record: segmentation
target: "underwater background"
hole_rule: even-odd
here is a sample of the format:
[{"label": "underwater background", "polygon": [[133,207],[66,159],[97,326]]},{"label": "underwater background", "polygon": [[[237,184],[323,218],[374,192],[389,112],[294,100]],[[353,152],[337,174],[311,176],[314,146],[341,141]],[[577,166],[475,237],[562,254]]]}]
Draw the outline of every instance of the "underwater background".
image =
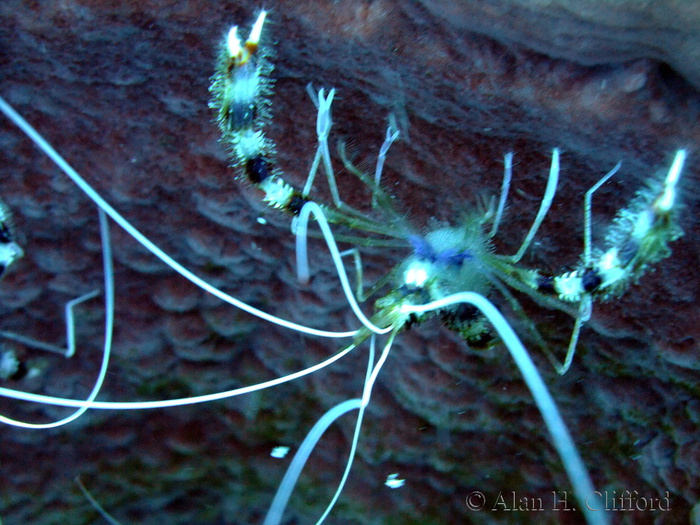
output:
[{"label": "underwater background", "polygon": [[[688,158],[680,188],[682,238],[672,245],[673,254],[619,298],[595,306],[570,371],[561,378],[531,343],[505,300],[493,296],[532,352],[599,490],[613,498],[629,490],[648,503],[668,497],[668,509],[610,511],[612,523],[698,523],[700,487],[700,181],[700,2],[574,1],[420,1],[416,0],[216,2],[208,1],[3,1],[0,5],[0,91],[113,206],[179,262],[241,300],[298,323],[330,330],[357,328],[321,241],[312,241],[312,283],[298,285],[288,217],[262,204],[259,191],[236,179],[207,106],[217,46],[232,24],[248,28],[262,6],[270,12],[263,38],[273,44],[274,92],[269,136],[277,142],[279,163],[287,179],[302,187],[314,154],[316,113],[305,86],[337,88],[331,146],[342,138],[359,163],[370,170],[392,113],[403,133],[387,157],[384,181],[397,206],[415,225],[458,224],[501,187],[504,153],[515,152],[512,192],[495,247],[499,253],[515,253],[538,210],[553,147],[563,150],[558,194],[525,264],[555,273],[575,265],[582,251],[583,194],[620,160],[623,169],[593,197],[594,241],[650,177],[665,173],[677,148],[687,148]],[[291,458],[270,457],[275,446],[297,447],[325,410],[362,392],[367,348],[362,347],[331,367],[297,381],[249,395],[191,407],[126,412],[92,411],[65,427],[43,432],[0,427],[0,515],[3,525],[104,523],[73,480],[77,477],[121,524],[260,524]],[[328,524],[583,523],[582,514],[553,508],[571,488],[529,393],[504,347],[474,350],[433,320],[400,335],[374,389],[350,478]],[[271,325],[225,305],[181,279],[116,226],[112,228],[117,302],[114,355],[100,399],[118,401],[165,399],[216,392],[265,381],[316,364],[342,348],[343,342],[305,336]],[[4,117],[0,121],[0,196],[10,206],[25,255],[0,282],[0,328],[59,345],[64,343],[64,302],[103,285],[96,207]],[[104,307],[95,299],[77,309],[78,351],[70,360],[5,341],[38,376],[1,382],[3,386],[71,398],[87,398],[100,365]],[[282,523],[314,523],[333,496],[348,457],[355,416],[345,416],[324,435],[301,476]],[[563,358],[574,320],[518,295],[528,315],[557,354]],[[362,248],[366,283],[375,282],[409,253],[408,249]],[[72,410],[0,399],[1,414],[36,422],[56,420]],[[341,172],[338,183],[344,201],[369,211],[369,195],[357,180]],[[486,495],[487,509],[471,512],[464,500],[477,491]],[[512,500],[544,503],[545,511],[512,511]],[[394,490],[384,484],[393,472],[407,483]],[[328,197],[325,181],[318,179],[321,198]]]}]

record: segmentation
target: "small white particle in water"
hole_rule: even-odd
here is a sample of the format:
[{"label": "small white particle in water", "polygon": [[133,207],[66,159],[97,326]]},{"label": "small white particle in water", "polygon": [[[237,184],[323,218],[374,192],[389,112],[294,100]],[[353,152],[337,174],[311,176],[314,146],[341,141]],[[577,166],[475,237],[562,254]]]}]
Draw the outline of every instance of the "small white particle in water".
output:
[{"label": "small white particle in water", "polygon": [[402,487],[405,483],[406,479],[398,479],[398,473],[395,473],[388,475],[385,484],[387,487],[394,489]]},{"label": "small white particle in water", "polygon": [[263,217],[259,217],[256,219],[258,223],[262,225],[266,225],[267,224],[267,220]]},{"label": "small white particle in water", "polygon": [[280,458],[278,459],[284,458],[287,454],[289,452],[290,448],[285,446],[276,446],[278,447],[274,447],[270,455],[275,458]]}]

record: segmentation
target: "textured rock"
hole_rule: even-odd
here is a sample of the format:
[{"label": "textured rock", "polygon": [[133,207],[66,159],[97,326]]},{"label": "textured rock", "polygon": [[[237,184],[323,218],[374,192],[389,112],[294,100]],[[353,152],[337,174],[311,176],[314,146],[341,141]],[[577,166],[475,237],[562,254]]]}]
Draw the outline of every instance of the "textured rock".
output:
[{"label": "textured rock", "polygon": [[[387,158],[386,181],[401,211],[419,228],[438,221],[457,223],[483,197],[499,191],[504,152],[516,152],[512,197],[496,243],[501,253],[514,253],[537,211],[553,146],[562,147],[562,171],[557,198],[526,263],[556,272],[576,262],[581,252],[582,194],[621,159],[623,171],[595,194],[594,239],[652,174],[664,172],[676,148],[688,147],[689,157],[681,189],[685,236],[673,245],[674,254],[617,301],[596,306],[570,373],[560,379],[540,354],[534,353],[598,486],[659,497],[670,491],[671,510],[665,514],[629,513],[628,523],[685,523],[700,494],[698,459],[700,240],[698,178],[700,97],[695,89],[658,60],[693,79],[675,60],[658,30],[618,31],[624,47],[603,52],[597,63],[539,47],[541,31],[518,39],[503,26],[533,30],[532,3],[511,8],[500,26],[476,17],[475,2],[452,7],[409,1],[340,2],[270,1],[276,84],[270,134],[278,144],[280,164],[291,181],[302,184],[314,152],[315,111],[304,90],[307,83],[337,88],[333,135],[347,139],[358,162],[371,166],[384,134],[387,114],[394,113],[404,134]],[[320,242],[313,241],[312,284],[304,288],[296,284],[289,219],[261,205],[259,193],[234,180],[207,105],[214,50],[229,24],[253,21],[255,5],[205,2],[7,2],[0,3],[0,94],[21,111],[120,212],[185,266],[243,301],[300,323],[328,329],[356,328]],[[368,352],[364,347],[312,377],[242,397],[189,408],[114,413],[91,412],[74,424],[48,433],[2,429],[0,515],[7,524],[86,523],[96,515],[72,480],[78,474],[100,503],[124,523],[260,523],[290,460],[269,457],[275,445],[297,446],[319,417],[334,404],[360,394]],[[476,352],[433,322],[401,334],[379,379],[365,418],[357,461],[331,523],[431,523],[492,522],[493,513],[468,513],[463,500],[473,490],[483,491],[492,501],[501,489],[544,498],[570,486],[519,375],[502,347]],[[193,289],[117,227],[112,228],[118,298],[114,354],[102,400],[168,399],[250,385],[299,370],[334,354],[344,342],[304,336],[266,324]],[[26,255],[0,283],[0,327],[56,344],[64,342],[62,310],[65,301],[102,285],[99,234],[94,206],[4,118],[0,120],[1,196],[13,208]],[[21,357],[44,372],[13,387],[86,398],[99,365],[104,311],[98,299],[78,308],[78,353],[71,361],[19,347]],[[354,425],[347,416],[321,440],[292,500],[287,519],[309,524],[321,514],[342,474]],[[557,353],[564,348],[573,322],[522,297],[523,307]],[[362,248],[368,284],[407,255],[405,249]],[[1,399],[1,413],[43,422],[71,413]],[[367,190],[342,173],[340,189],[347,202],[368,210]],[[556,522],[558,514],[499,514],[503,522]],[[592,10],[586,25],[593,36],[609,33],[612,16],[601,26]],[[408,482],[399,490],[384,487],[388,474],[397,473]],[[519,331],[525,333],[505,300],[493,296]],[[693,17],[669,15],[668,19],[690,24]],[[509,4],[489,2],[496,15]],[[483,20],[472,32],[464,20]],[[665,3],[671,13],[682,4]]]},{"label": "textured rock", "polygon": [[697,0],[677,0],[660,2],[628,0],[501,0],[487,2],[471,1],[430,0],[422,5],[451,26],[487,35],[503,43],[515,43],[556,58],[563,58],[585,65],[615,64],[642,58],[651,58],[667,63],[696,86],[700,88],[700,11]]}]

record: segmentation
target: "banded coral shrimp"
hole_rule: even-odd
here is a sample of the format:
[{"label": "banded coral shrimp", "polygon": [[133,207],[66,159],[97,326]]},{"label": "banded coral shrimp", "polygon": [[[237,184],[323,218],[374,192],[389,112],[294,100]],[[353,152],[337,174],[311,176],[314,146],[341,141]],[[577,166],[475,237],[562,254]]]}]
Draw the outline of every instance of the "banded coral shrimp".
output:
[{"label": "banded coral shrimp", "polygon": [[[319,351],[315,343],[308,341],[304,341],[303,346],[305,353],[308,353],[307,359],[315,359],[320,356],[318,355],[320,354],[329,355],[333,350],[337,348],[336,344],[331,346],[333,347],[329,350],[329,348],[325,347],[323,348],[323,352]],[[182,434],[181,436],[177,436],[173,439],[173,443],[171,444],[166,443],[166,446],[170,447],[171,446],[175,446],[180,448],[178,449],[184,453],[187,451],[187,447],[195,447],[195,444],[188,442],[183,443],[181,438]],[[137,266],[139,262],[140,263],[144,266],[140,267],[143,269],[147,269],[145,262],[143,257],[139,258],[135,257],[129,261],[133,266]],[[216,434],[216,429],[212,430],[211,430],[214,426],[214,424],[208,421],[206,422],[202,422],[201,424],[203,428],[208,428],[211,436],[212,435]],[[299,429],[298,432],[302,434],[310,427],[310,423],[313,419],[317,418],[319,413],[322,413],[322,410],[318,411],[314,411],[317,412],[312,416],[310,416],[309,424],[303,429]],[[196,493],[192,493],[192,505],[194,506],[197,502],[197,497]],[[132,306],[137,312],[139,308],[144,308],[137,302]],[[247,223],[246,227],[251,227],[248,225],[253,224],[254,226],[254,217],[251,217],[249,222]],[[343,453],[339,454],[341,456],[345,456],[345,451],[348,447],[342,446],[337,447],[340,449],[344,449]],[[119,506],[118,501],[116,505],[106,505],[111,509],[118,508]],[[150,416],[148,417],[150,417],[157,421],[160,416],[154,414]],[[186,353],[186,348],[184,348],[180,347],[179,349],[178,347],[178,352]],[[181,302],[187,303],[188,301],[192,301],[192,299],[190,298],[185,297],[185,299]],[[331,484],[334,482],[329,479],[324,481],[324,483],[328,483]],[[320,280],[322,276],[314,275],[318,282]],[[321,379],[318,379],[316,385],[319,386],[321,385]],[[274,365],[270,362],[267,366],[282,366],[281,364],[279,365]],[[539,423],[539,417],[537,416],[538,417],[533,416],[533,421],[536,419]],[[413,478],[413,476],[408,476],[409,482],[410,483]],[[274,220],[274,219],[271,214],[268,219],[272,221]],[[513,386],[512,384],[510,388],[510,392],[512,395]],[[100,496],[105,496],[106,495],[109,499],[109,495],[107,495],[103,492]],[[323,449],[315,451],[318,453],[322,453]],[[359,472],[362,473],[364,470],[361,466]],[[104,498],[100,497],[100,500],[104,503],[105,503]],[[122,241],[120,248],[124,248],[124,244]],[[356,395],[357,390],[353,388],[354,395]],[[85,373],[86,377],[88,375],[88,371],[86,369]],[[394,491],[394,494],[397,494],[401,491]],[[461,498],[457,503],[457,504],[461,504]],[[378,392],[376,392],[375,395],[382,395]],[[408,454],[410,454],[409,450],[404,451]],[[125,281],[123,278],[121,281],[123,284]],[[388,373],[388,370],[384,370],[384,373]],[[525,420],[519,418],[521,422],[521,423]],[[482,429],[488,432],[488,428]],[[356,474],[362,477],[364,477],[362,474]],[[434,482],[436,479],[434,476],[432,478]],[[242,20],[247,19],[242,17],[240,19]],[[167,304],[166,301],[162,300],[162,302]],[[265,410],[265,408],[264,408],[260,410],[262,410],[263,413]],[[308,160],[305,155],[304,160]],[[514,378],[513,383],[517,382]],[[468,401],[473,402],[472,398]],[[220,463],[221,464],[225,464],[225,461]],[[422,430],[421,432],[426,432],[426,430]],[[200,477],[200,484],[202,484],[201,479]],[[175,218],[173,218],[177,221],[179,219]],[[166,295],[164,291],[162,295]],[[167,479],[165,475],[163,479]],[[337,476],[333,479],[337,480]],[[262,504],[263,508],[266,504]],[[292,253],[290,248],[289,253]],[[120,394],[119,398],[123,397]],[[338,286],[336,285],[334,281],[334,286]],[[192,357],[191,353],[190,355],[190,359]],[[361,490],[359,494],[361,497]],[[442,438],[447,439],[447,438],[444,438],[444,434]],[[89,481],[94,482],[92,479]],[[280,146],[280,150],[282,151],[282,149]],[[125,191],[129,189],[127,187]],[[119,368],[115,369],[119,371]],[[362,374],[356,374],[358,376]],[[408,423],[410,429],[410,423]],[[299,443],[299,440],[295,441]],[[311,470],[317,470],[312,468]],[[177,492],[177,489],[175,489],[175,492]],[[127,257],[125,256],[122,254],[123,257]],[[259,352],[260,350],[255,349]],[[186,430],[188,429],[184,429],[183,432]],[[222,253],[222,259],[223,257],[224,253],[223,255]],[[175,293],[174,291],[170,293]],[[448,437],[449,437],[449,431],[448,433]],[[456,495],[453,497],[456,498]],[[208,75],[208,71],[206,74]],[[311,118],[308,120],[312,120]],[[115,231],[115,235],[117,234]],[[302,419],[301,417],[298,419]],[[375,430],[379,430],[377,429],[375,428]],[[379,477],[383,477],[385,476],[381,476]],[[144,481],[145,485],[146,481]],[[231,447],[234,448],[235,450],[235,447]],[[233,183],[230,184],[233,185]],[[212,268],[209,269],[212,270]],[[430,432],[430,430],[427,431]],[[306,167],[306,162],[305,165]],[[172,316],[175,317],[177,316]],[[172,433],[175,434],[177,433]],[[98,484],[99,486],[99,481]]]}]

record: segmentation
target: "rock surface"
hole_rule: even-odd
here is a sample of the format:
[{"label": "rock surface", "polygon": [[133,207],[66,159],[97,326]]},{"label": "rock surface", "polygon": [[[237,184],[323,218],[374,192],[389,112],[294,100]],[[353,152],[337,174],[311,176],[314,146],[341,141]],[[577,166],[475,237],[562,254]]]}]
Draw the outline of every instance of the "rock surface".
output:
[{"label": "rock surface", "polygon": [[[563,149],[559,194],[525,263],[554,272],[576,263],[581,251],[583,193],[621,159],[623,171],[595,194],[594,238],[600,241],[606,225],[652,175],[663,172],[680,146],[690,151],[681,191],[684,237],[673,245],[674,254],[616,301],[596,306],[570,373],[559,378],[541,354],[533,352],[598,487],[611,491],[635,490],[646,499],[670,496],[670,511],[625,513],[628,523],[685,523],[700,494],[700,326],[697,310],[700,292],[700,193],[698,189],[700,99],[692,63],[680,58],[692,52],[691,16],[676,16],[687,4],[668,2],[654,25],[631,22],[612,40],[596,40],[621,18],[622,1],[600,18],[600,7],[614,2],[576,2],[588,12],[569,10],[565,2],[495,3],[430,4],[416,1],[332,2],[269,1],[276,81],[270,136],[278,143],[279,163],[290,180],[301,186],[314,155],[315,110],[306,93],[306,84],[336,88],[333,137],[346,139],[358,162],[370,169],[383,137],[388,115],[394,113],[403,135],[387,158],[385,181],[400,209],[418,229],[443,221],[455,224],[501,186],[503,154],[515,151],[513,191],[495,249],[515,253],[537,211],[553,146]],[[18,109],[119,212],[186,267],[240,299],[286,319],[324,329],[356,329],[322,244],[313,240],[312,284],[302,288],[295,279],[294,246],[287,218],[264,206],[257,191],[234,179],[207,105],[214,50],[230,23],[249,24],[257,14],[249,3],[177,2],[8,2],[0,4],[0,94]],[[273,389],[200,406],[147,411],[92,412],[70,425],[48,432],[2,429],[0,518],[7,524],[90,523],[97,516],[72,479],[78,475],[99,502],[125,524],[260,523],[290,460],[269,457],[274,446],[297,447],[320,416],[334,404],[360,395],[366,362],[364,347],[324,371]],[[493,512],[468,512],[464,498],[478,489],[494,504],[499,492],[549,500],[553,492],[570,487],[524,383],[502,347],[472,351],[455,335],[431,321],[400,336],[376,385],[350,479],[332,516],[331,523],[491,523]],[[309,337],[272,326],[226,305],[178,277],[119,228],[112,227],[117,303],[114,354],[101,400],[167,399],[221,391],[272,379],[322,361],[342,347],[343,342]],[[0,119],[1,197],[13,208],[25,256],[0,283],[0,327],[51,343],[64,344],[63,304],[102,285],[99,231],[94,205],[5,118]],[[87,397],[101,360],[103,308],[96,299],[78,309],[78,353],[70,360],[15,345],[18,355],[41,374],[5,386],[74,398]],[[341,478],[353,430],[353,418],[347,416],[322,439],[305,470],[284,519],[308,524],[319,517]],[[529,316],[557,353],[566,346],[573,321],[518,296]],[[409,253],[407,249],[362,248],[366,282],[373,283]],[[1,413],[32,421],[52,421],[70,412],[1,399]],[[367,190],[346,174],[339,175],[344,200],[369,211]],[[498,513],[502,522],[559,522],[560,514],[548,513]],[[493,297],[521,334],[527,334],[504,299]],[[394,491],[383,484],[393,472],[408,482]],[[322,178],[318,198],[328,198]],[[566,523],[582,523],[577,512]],[[566,54],[581,46],[585,55]]]},{"label": "rock surface", "polygon": [[700,88],[700,4],[695,0],[677,0],[661,2],[626,0],[499,0],[487,2],[469,1],[432,0],[422,3],[432,14],[443,19],[448,25],[486,35],[504,43],[516,43],[552,57],[563,58],[585,65],[615,64],[642,58],[650,58],[665,62],[696,86]]}]

